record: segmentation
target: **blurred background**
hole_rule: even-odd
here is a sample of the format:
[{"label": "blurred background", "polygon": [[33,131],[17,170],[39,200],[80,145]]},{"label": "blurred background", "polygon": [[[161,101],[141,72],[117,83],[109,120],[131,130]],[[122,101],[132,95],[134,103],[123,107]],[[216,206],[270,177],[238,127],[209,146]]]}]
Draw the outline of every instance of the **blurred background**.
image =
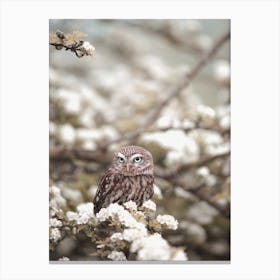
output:
[{"label": "blurred background", "polygon": [[[170,244],[185,247],[189,260],[230,260],[230,40],[225,42],[211,60],[207,62],[190,85],[179,92],[175,97],[164,103],[171,88],[185,79],[195,65],[215,44],[222,35],[230,31],[230,20],[50,20],[50,33],[59,30],[65,33],[79,31],[88,34],[81,40],[89,41],[95,48],[95,56],[78,58],[71,51],[57,50],[50,45],[49,67],[50,167],[50,186],[54,185],[58,187],[65,202],[62,207],[65,211],[74,210],[79,204],[92,201],[97,188],[98,179],[109,166],[114,152],[124,144],[131,143],[142,146],[151,151],[155,160],[156,191],[153,199],[156,203],[158,213],[173,215],[179,222],[179,230],[162,233]],[[93,249],[91,242],[82,234],[75,239],[66,234],[49,256],[54,260],[66,255],[72,260],[92,260],[91,254]],[[158,107],[158,115],[147,125],[145,119]],[[139,127],[144,129],[139,134],[129,138]]]}]

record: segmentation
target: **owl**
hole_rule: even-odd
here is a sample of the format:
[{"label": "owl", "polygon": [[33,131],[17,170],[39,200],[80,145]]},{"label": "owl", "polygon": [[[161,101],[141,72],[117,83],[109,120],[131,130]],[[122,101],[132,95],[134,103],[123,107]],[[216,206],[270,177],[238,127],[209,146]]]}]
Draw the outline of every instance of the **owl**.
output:
[{"label": "owl", "polygon": [[151,198],[153,194],[153,185],[154,179],[153,170],[154,170],[152,154],[144,148],[137,146],[124,146],[115,154],[110,168],[104,174],[99,183],[96,195],[93,201],[94,205],[94,212],[95,214],[99,212],[101,208],[107,207],[112,203],[122,204],[131,200],[135,202],[138,206],[142,206],[143,202]]}]

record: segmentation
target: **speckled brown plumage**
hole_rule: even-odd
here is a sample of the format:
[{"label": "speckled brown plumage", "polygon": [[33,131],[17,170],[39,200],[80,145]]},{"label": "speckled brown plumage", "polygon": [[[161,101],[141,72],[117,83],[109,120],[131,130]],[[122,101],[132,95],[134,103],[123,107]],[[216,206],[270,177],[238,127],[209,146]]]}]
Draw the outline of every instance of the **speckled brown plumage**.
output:
[{"label": "speckled brown plumage", "polygon": [[95,214],[99,212],[101,208],[107,207],[112,203],[117,203],[122,204],[131,200],[135,202],[138,206],[142,206],[143,202],[151,198],[153,194],[153,184],[154,180],[153,171],[153,160],[150,152],[141,147],[135,146],[124,146],[115,155],[111,166],[100,180],[97,192],[93,202],[94,204],[94,212]]}]

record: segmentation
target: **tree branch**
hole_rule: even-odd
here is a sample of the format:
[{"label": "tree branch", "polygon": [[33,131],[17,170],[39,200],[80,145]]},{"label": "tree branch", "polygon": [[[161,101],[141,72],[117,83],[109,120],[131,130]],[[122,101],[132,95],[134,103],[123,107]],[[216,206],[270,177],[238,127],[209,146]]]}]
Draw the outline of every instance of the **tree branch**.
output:
[{"label": "tree branch", "polygon": [[203,188],[206,186],[204,184],[196,187],[191,188],[186,185],[183,179],[173,179],[169,181],[173,183],[173,184],[178,185],[184,189],[185,190],[191,193],[200,200],[205,202],[209,205],[217,210],[223,217],[228,218],[230,217],[230,207],[225,205],[221,205],[212,200],[208,195],[203,192]]},{"label": "tree branch", "polygon": [[217,125],[206,127],[202,125],[201,125],[199,121],[195,121],[191,127],[175,126],[169,126],[161,128],[157,128],[157,127],[146,129],[148,130],[144,132],[152,133],[155,132],[163,132],[168,131],[172,129],[178,129],[183,131],[186,133],[188,133],[194,130],[198,129],[214,131],[219,133],[223,136],[228,134],[230,133],[230,129],[229,128],[225,129],[222,128]]},{"label": "tree branch", "polygon": [[100,163],[107,164],[111,161],[110,160],[104,153],[96,151],[91,151],[85,150],[78,148],[55,147],[54,148],[53,146],[50,150],[49,155],[51,160],[71,160],[78,159],[88,161],[95,161]]},{"label": "tree branch", "polygon": [[159,177],[161,177],[165,179],[169,179],[175,176],[179,173],[188,169],[205,165],[217,159],[222,159],[229,156],[230,154],[230,152],[226,152],[224,153],[212,156],[205,156],[196,161],[187,163],[183,163],[179,165],[172,168],[171,167],[165,168],[156,167],[155,171],[155,175]]},{"label": "tree branch", "polygon": [[169,104],[171,100],[178,96],[182,90],[189,86],[190,84],[198,74],[201,70],[207,63],[216,53],[225,42],[230,39],[230,32],[226,32],[221,38],[216,41],[211,49],[205,53],[188,74],[184,78],[184,79],[179,82],[171,87],[168,92],[166,98],[161,101],[147,117],[143,122],[141,126],[133,132],[127,134],[114,140],[108,142],[104,144],[101,148],[106,149],[106,147],[114,143],[122,141],[126,141],[129,143],[133,142],[140,134],[148,130],[148,129],[156,120],[165,106]]},{"label": "tree branch", "polygon": [[49,45],[55,46],[54,47],[58,50],[65,49],[66,51],[69,50],[72,52],[74,52],[77,57],[80,58],[86,55],[87,56],[93,56],[95,49],[90,43],[82,40],[78,40],[78,38],[87,36],[86,35],[86,34],[76,31],[72,33],[74,34],[65,34],[58,30],[54,33],[50,33],[49,36]]}]

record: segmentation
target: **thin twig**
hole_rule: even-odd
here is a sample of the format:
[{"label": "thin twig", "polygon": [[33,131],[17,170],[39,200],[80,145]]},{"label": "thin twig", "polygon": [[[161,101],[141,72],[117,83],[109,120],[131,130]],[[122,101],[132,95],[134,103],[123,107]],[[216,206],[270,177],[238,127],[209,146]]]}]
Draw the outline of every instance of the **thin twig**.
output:
[{"label": "thin twig", "polygon": [[86,55],[87,56],[91,56],[94,54],[94,50],[95,48],[88,42],[86,42],[82,40],[76,40],[75,38],[83,37],[87,35],[86,34],[77,32],[73,32],[73,34],[65,34],[61,31],[57,29],[56,33],[50,33],[50,38],[49,45],[55,46],[54,47],[58,50],[60,50],[65,49],[66,51],[71,50],[69,51],[74,52],[77,57],[80,58]]}]

